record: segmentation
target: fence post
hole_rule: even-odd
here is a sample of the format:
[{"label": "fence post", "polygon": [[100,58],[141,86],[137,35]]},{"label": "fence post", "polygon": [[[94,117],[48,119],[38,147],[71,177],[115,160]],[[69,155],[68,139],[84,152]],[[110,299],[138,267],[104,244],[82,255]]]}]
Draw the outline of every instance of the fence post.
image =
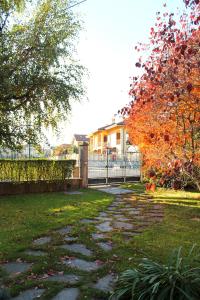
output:
[{"label": "fence post", "polygon": [[108,153],[109,149],[107,147],[106,150],[106,184],[108,184],[108,176],[109,176],[108,171],[109,165],[108,167],[109,161],[109,157],[108,156],[109,154]]},{"label": "fence post", "polygon": [[123,154],[124,162],[124,184],[126,181],[126,165],[127,157],[125,153]]},{"label": "fence post", "polygon": [[88,144],[84,142],[81,146],[80,144],[80,176],[82,180],[82,186],[83,188],[87,188],[88,186]]},{"label": "fence post", "polygon": [[143,157],[141,151],[139,156],[140,162],[140,182],[143,183],[143,175],[142,171],[143,161]]}]

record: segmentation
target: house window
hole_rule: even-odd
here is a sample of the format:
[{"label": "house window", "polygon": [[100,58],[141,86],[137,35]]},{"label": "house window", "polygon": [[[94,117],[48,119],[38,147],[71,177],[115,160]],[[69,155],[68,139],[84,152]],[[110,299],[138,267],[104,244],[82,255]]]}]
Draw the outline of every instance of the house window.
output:
[{"label": "house window", "polygon": [[116,135],[116,144],[120,144],[120,132],[117,132]]},{"label": "house window", "polygon": [[104,140],[103,138],[105,144],[106,142],[107,144],[107,135],[104,135]]},{"label": "house window", "polygon": [[101,146],[101,135],[98,135],[98,146]]}]

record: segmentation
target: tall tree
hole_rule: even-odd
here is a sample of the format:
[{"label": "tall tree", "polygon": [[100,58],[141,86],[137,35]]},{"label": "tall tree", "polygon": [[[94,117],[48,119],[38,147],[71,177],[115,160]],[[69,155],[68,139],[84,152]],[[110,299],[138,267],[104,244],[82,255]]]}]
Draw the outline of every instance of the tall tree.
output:
[{"label": "tall tree", "polygon": [[142,76],[133,77],[133,81],[130,93],[134,98],[129,107],[124,108],[122,112],[128,115],[127,124],[132,142],[140,146],[140,148],[144,155],[144,160],[146,169],[152,168],[157,169],[161,172],[168,170],[173,167],[179,171],[176,173],[186,181],[191,181],[200,189],[200,99],[200,46],[199,42],[200,38],[199,21],[200,23],[199,7],[199,0],[185,1],[188,8],[188,12],[181,15],[179,20],[173,13],[165,12],[162,14],[157,12],[157,22],[154,28],[151,28],[150,45],[146,46],[142,45],[136,46],[136,50],[150,53],[147,59],[140,58],[136,66],[143,69]]},{"label": "tall tree", "polygon": [[73,54],[75,50],[74,43],[80,28],[80,24],[70,9],[71,1],[53,0],[24,1],[22,0],[4,0],[0,5],[0,146],[3,147],[15,148],[24,142],[30,142],[36,144],[41,137],[42,128],[50,126],[55,128],[60,120],[65,119],[70,109],[72,99],[79,100],[83,94],[83,89],[81,80],[84,73],[84,68],[77,63],[73,58]]}]

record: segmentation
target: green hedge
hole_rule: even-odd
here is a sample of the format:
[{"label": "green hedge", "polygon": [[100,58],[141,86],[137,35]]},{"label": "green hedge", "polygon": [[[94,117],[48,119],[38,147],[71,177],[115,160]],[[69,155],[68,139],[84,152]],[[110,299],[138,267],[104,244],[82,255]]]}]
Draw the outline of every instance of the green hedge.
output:
[{"label": "green hedge", "polygon": [[69,178],[72,174],[73,169],[75,165],[76,160],[43,160],[0,160],[0,181],[8,181],[17,182],[28,181],[49,180],[63,180]]}]

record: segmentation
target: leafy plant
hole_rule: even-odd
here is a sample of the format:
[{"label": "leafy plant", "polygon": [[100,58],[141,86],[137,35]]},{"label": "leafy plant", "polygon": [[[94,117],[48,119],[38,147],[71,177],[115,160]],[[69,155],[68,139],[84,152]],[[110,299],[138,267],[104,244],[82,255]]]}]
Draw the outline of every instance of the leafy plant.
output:
[{"label": "leafy plant", "polygon": [[143,259],[139,265],[138,269],[127,270],[120,275],[118,280],[116,289],[109,299],[138,300],[195,300],[200,299],[200,266],[193,267],[197,261],[198,263],[198,256],[194,256],[194,251],[195,245],[193,245],[187,256],[183,258],[182,251],[182,247],[174,250],[167,264],[166,265],[155,262],[149,259]]},{"label": "leafy plant", "polygon": [[0,143],[1,148],[18,149],[23,143],[39,144],[44,137],[43,128],[51,127],[57,130],[59,121],[65,120],[71,108],[72,101],[81,100],[84,93],[82,82],[82,78],[85,72],[84,68],[76,61],[74,56],[75,44],[80,28],[80,23],[77,17],[70,8],[74,2],[73,0],[40,0],[36,1],[30,0],[0,0],[0,43],[1,47],[0,56]]},{"label": "leafy plant", "polygon": [[199,106],[200,84],[200,75],[199,60],[200,46],[199,42],[200,38],[199,18],[200,4],[200,0],[183,0],[187,8],[183,11],[180,9],[178,13],[169,10],[164,8],[164,12],[157,12],[155,26],[150,29],[150,39],[148,44],[140,43],[134,47],[139,54],[139,59],[134,66],[140,68],[140,72],[132,77],[131,87],[129,93],[132,97],[132,101],[120,111],[125,118],[127,130],[131,143],[138,146],[142,155],[143,165],[143,169],[156,168],[164,168],[168,171],[169,164],[173,164],[178,159],[181,163],[180,169],[172,169],[170,174],[166,174],[165,185],[177,188],[181,186],[185,186],[185,181],[195,186],[200,192],[200,167],[199,152],[200,144],[199,125],[200,115]]},{"label": "leafy plant", "polygon": [[16,182],[27,181],[50,180],[63,180],[70,177],[73,169],[75,165],[75,160],[43,160],[0,160],[0,181],[11,181]]}]

